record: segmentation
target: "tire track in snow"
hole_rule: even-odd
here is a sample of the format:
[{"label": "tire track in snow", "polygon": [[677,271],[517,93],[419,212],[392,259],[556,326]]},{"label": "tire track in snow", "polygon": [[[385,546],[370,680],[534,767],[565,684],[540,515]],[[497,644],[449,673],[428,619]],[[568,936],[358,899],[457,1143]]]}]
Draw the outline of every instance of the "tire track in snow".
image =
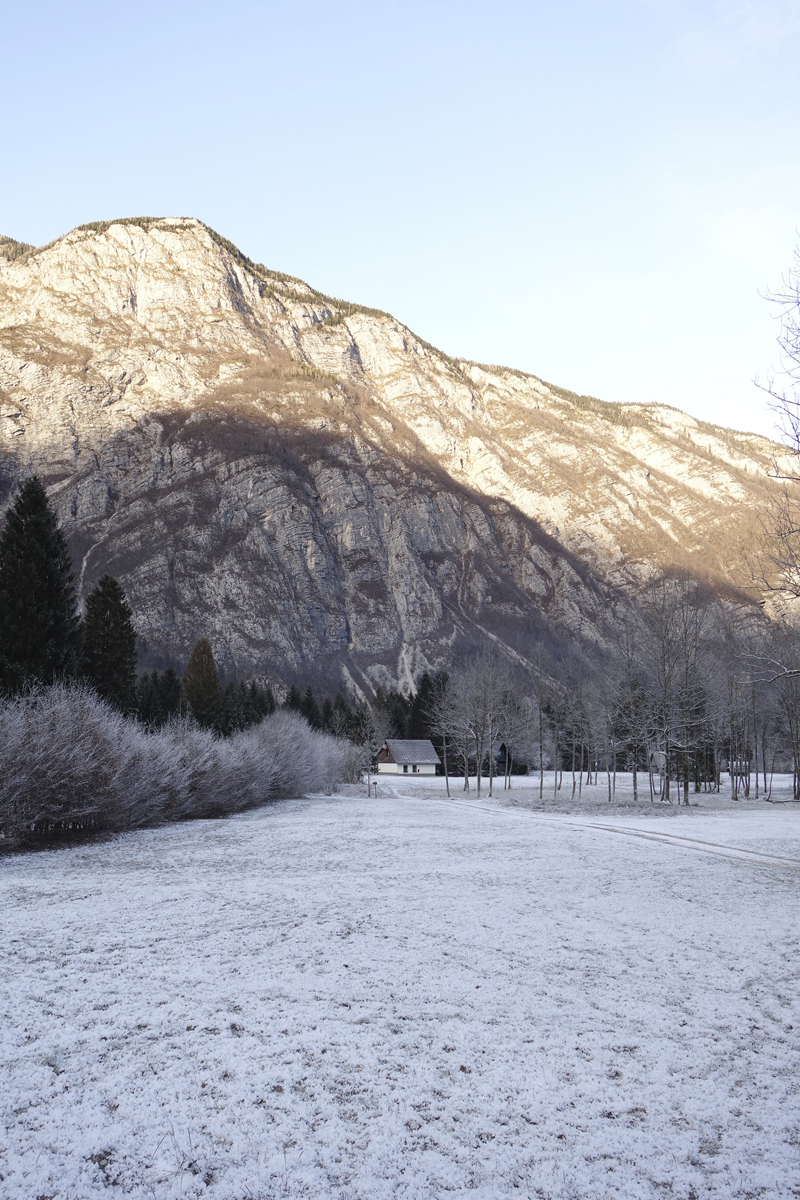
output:
[{"label": "tire track in snow", "polygon": [[[770,854],[660,831],[645,831],[637,828],[590,821],[581,822],[571,818],[519,810],[489,807],[468,801],[443,800],[436,797],[433,802],[460,809],[470,808],[483,813],[537,821],[583,831],[589,830],[607,832],[664,844],[758,865],[776,867],[800,873],[800,859],[778,854]],[[429,804],[431,799],[400,793],[390,787],[396,798],[404,800],[417,800]]]}]

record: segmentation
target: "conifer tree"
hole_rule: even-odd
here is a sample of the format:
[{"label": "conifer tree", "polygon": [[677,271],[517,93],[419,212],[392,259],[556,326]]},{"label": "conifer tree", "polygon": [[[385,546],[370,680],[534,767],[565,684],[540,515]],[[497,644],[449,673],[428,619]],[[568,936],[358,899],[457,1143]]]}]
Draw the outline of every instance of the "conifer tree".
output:
[{"label": "conifer tree", "polygon": [[282,706],[291,711],[302,712],[303,699],[298,686],[292,683]]},{"label": "conifer tree", "polygon": [[122,588],[116,579],[105,573],[88,598],[81,633],[81,672],[102,698],[124,713],[136,708],[136,636],[132,621],[132,613]]},{"label": "conifer tree", "polygon": [[359,742],[356,718],[348,703],[338,692],[332,704],[329,729],[327,731],[338,737],[347,737],[354,741]]},{"label": "conifer tree", "polygon": [[250,723],[246,709],[247,693],[244,683],[237,685],[232,679],[220,694],[215,720],[215,729],[224,737],[229,737],[235,732],[245,729]]},{"label": "conifer tree", "polygon": [[136,692],[136,701],[137,715],[140,721],[148,726],[155,727],[161,724],[160,715],[159,689],[160,682],[158,673],[155,669],[152,673],[144,673],[138,680]]},{"label": "conifer tree", "polygon": [[319,729],[321,726],[321,719],[319,707],[313,691],[313,687],[309,684],[301,702],[300,711],[313,729]]},{"label": "conifer tree", "polygon": [[191,653],[182,682],[182,690],[184,698],[188,703],[195,718],[201,726],[208,728],[214,725],[220,702],[220,690],[217,670],[210,643],[203,637],[196,644]]},{"label": "conifer tree", "polygon": [[27,681],[52,682],[55,678],[75,675],[79,649],[79,627],[76,609],[76,597],[69,551],[44,488],[37,477],[25,481],[6,517],[0,540],[0,686],[10,691],[19,691]]},{"label": "conifer tree", "polygon": [[272,691],[269,686],[264,689],[260,688],[258,684],[253,681],[249,687],[249,698],[250,708],[254,715],[254,722],[259,721],[275,712],[276,705]]},{"label": "conifer tree", "polygon": [[425,739],[430,738],[430,728],[429,711],[433,701],[434,689],[433,680],[427,669],[418,680],[416,693],[410,703],[406,737],[413,739]]},{"label": "conifer tree", "polygon": [[181,709],[181,695],[182,683],[174,668],[168,667],[162,674],[158,683],[159,723],[164,724],[168,722],[170,718],[179,714]]},{"label": "conifer tree", "polygon": [[181,709],[181,681],[174,669],[170,666],[160,676],[157,670],[141,675],[137,687],[137,715],[144,724],[156,728],[163,727],[172,716],[177,716]]}]

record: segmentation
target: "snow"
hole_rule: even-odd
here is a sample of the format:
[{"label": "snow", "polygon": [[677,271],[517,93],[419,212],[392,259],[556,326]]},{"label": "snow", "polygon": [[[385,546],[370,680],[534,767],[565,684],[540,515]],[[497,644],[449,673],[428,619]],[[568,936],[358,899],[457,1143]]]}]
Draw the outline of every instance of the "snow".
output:
[{"label": "snow", "polygon": [[512,795],[444,797],[439,781],[381,781],[378,800],[359,794],[282,803],[227,821],[188,823],[0,861],[3,931],[0,994],[0,1192],[5,1200],[200,1197],[243,1200],[272,1197],[575,1197],[795,1197],[800,1176],[798,887],[800,883],[800,805],[730,804],[700,796],[689,810],[599,804],[603,788],[586,789],[582,803],[538,810],[534,782],[515,780]]}]

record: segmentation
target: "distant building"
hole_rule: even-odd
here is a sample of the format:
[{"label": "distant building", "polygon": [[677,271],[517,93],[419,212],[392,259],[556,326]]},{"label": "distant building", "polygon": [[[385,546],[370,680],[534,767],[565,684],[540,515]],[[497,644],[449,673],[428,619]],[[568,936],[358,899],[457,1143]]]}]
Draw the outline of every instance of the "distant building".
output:
[{"label": "distant building", "polygon": [[437,766],[441,761],[431,742],[423,739],[388,739],[379,750],[377,757],[377,769],[379,774],[394,774],[435,775]]}]

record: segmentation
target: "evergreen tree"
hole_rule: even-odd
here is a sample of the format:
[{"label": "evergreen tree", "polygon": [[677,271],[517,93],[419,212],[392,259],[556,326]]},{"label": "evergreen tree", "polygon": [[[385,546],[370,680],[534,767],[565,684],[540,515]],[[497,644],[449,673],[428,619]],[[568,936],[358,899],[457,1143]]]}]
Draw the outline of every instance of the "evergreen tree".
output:
[{"label": "evergreen tree", "polygon": [[10,691],[19,691],[29,679],[49,683],[59,676],[69,677],[76,672],[79,647],[79,626],[76,611],[76,598],[69,550],[43,486],[36,477],[31,477],[22,487],[6,517],[0,540],[0,686]]},{"label": "evergreen tree", "polygon": [[81,672],[100,696],[122,712],[130,712],[136,708],[136,636],[132,621],[132,613],[122,588],[116,579],[106,573],[88,597],[81,633]]},{"label": "evergreen tree", "polygon": [[411,706],[411,701],[398,691],[391,689],[384,689],[379,686],[376,691],[373,707],[377,721],[388,737],[403,739],[412,736],[407,732]]},{"label": "evergreen tree", "polygon": [[359,740],[355,715],[345,699],[338,692],[332,705],[332,710],[328,732],[338,737],[346,737],[356,742]]},{"label": "evergreen tree", "polygon": [[159,717],[159,679],[158,672],[154,670],[151,674],[145,673],[139,678],[136,689],[136,710],[139,720],[147,726],[156,726],[161,724]]},{"label": "evergreen tree", "polygon": [[220,691],[217,670],[210,644],[207,639],[201,638],[196,644],[191,653],[182,682],[182,692],[195,718],[202,727],[210,728],[215,722],[220,701]]},{"label": "evergreen tree", "polygon": [[229,681],[220,695],[214,723],[215,729],[224,737],[228,737],[232,734],[245,728],[246,722],[242,704],[242,696],[239,688],[234,681]]},{"label": "evergreen tree", "polygon": [[180,678],[172,667],[168,667],[162,674],[158,683],[159,724],[165,724],[173,717],[178,716],[181,710],[181,702],[182,686]]},{"label": "evergreen tree", "polygon": [[413,739],[429,739],[431,735],[430,730],[430,718],[429,714],[432,706],[434,694],[434,682],[429,672],[425,671],[419,679],[416,693],[410,703],[406,737]]},{"label": "evergreen tree", "polygon": [[145,673],[140,677],[137,687],[136,708],[138,717],[144,724],[156,728],[161,727],[168,722],[171,717],[179,715],[181,708],[181,681],[173,668],[169,667],[161,676],[156,669],[150,674]]},{"label": "evergreen tree", "polygon": [[324,732],[329,733],[333,733],[334,708],[330,699],[327,695],[323,700],[321,707],[321,727]]},{"label": "evergreen tree", "polygon": [[271,688],[262,688],[253,681],[249,687],[249,699],[250,709],[254,716],[253,724],[276,712],[276,704]]},{"label": "evergreen tree", "polygon": [[291,711],[302,712],[303,698],[297,685],[292,683],[282,706]]},{"label": "evergreen tree", "polygon": [[301,701],[300,711],[313,729],[319,729],[321,726],[321,719],[319,707],[314,694],[312,687],[310,683]]},{"label": "evergreen tree", "polygon": [[241,681],[238,685],[231,680],[221,694],[215,727],[222,736],[226,737],[260,723],[264,718],[275,711],[275,702],[270,688],[263,689],[253,681],[248,685]]}]

